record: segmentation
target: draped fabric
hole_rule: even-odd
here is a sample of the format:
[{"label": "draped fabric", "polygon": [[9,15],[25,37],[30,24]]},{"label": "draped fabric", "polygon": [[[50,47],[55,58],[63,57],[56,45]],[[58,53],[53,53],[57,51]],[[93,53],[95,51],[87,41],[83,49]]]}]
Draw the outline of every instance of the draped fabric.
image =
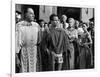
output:
[{"label": "draped fabric", "polygon": [[81,37],[81,44],[83,45],[80,45],[80,52],[79,57],[80,67],[81,69],[90,68],[91,66],[91,56],[92,58],[90,47],[89,49],[89,45],[84,45],[82,44],[89,43],[88,35],[89,36],[87,33],[84,33]]},{"label": "draped fabric", "polygon": [[70,42],[70,53],[69,60],[70,64],[69,62],[70,66],[70,69],[74,69],[74,65],[75,57],[75,51],[73,41],[78,38],[78,34],[76,29],[72,28],[74,29],[69,28],[67,29],[66,30],[66,34],[68,35]]},{"label": "draped fabric", "polygon": [[30,23],[26,21],[23,21],[19,23],[18,26],[18,38],[19,48],[21,51],[21,68],[22,72],[35,72],[36,71],[37,57],[37,44],[38,34],[39,28],[37,23],[33,22]]},{"label": "draped fabric", "polygon": [[[50,29],[49,31],[45,31],[42,43],[42,49],[44,52],[42,53],[45,53],[44,56],[46,60],[47,59],[46,61],[45,59],[46,65],[49,65],[47,66],[50,71],[54,70],[53,63],[54,65],[53,60],[54,62],[52,52],[56,54],[60,54],[66,52],[67,55],[67,51],[69,48],[69,41],[67,36],[64,30],[59,28],[54,28],[56,29]],[[49,55],[45,56],[47,53]],[[67,67],[69,66],[67,65],[66,65]]]}]

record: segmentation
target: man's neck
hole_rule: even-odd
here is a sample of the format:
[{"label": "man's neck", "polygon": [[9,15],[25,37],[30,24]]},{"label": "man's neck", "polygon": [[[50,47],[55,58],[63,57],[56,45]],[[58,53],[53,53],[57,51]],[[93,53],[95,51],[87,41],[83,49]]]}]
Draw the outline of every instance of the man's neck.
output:
[{"label": "man's neck", "polygon": [[25,19],[27,22],[31,23],[32,21],[33,20]]},{"label": "man's neck", "polygon": [[51,30],[57,28],[54,26],[52,24],[50,28]]}]

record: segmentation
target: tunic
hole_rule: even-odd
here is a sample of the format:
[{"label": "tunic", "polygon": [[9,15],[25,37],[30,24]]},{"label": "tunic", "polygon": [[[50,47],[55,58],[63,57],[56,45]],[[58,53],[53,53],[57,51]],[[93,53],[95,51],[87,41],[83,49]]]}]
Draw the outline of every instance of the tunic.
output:
[{"label": "tunic", "polygon": [[[43,51],[48,50],[50,56],[49,57],[49,64],[48,62],[50,70],[54,70],[54,69],[53,65],[55,61],[53,55],[51,54],[63,54],[63,52],[67,52],[67,51],[69,48],[69,41],[67,36],[64,30],[60,28],[53,28],[55,29],[51,29],[47,32],[45,32],[45,35],[43,41],[43,47],[41,48],[46,49]],[[67,66],[67,65],[66,64],[66,66]]]},{"label": "tunic", "polygon": [[28,23],[27,21],[23,21],[18,24],[19,25],[18,32],[18,40],[19,46],[18,44],[20,51],[21,49],[21,61],[22,69],[21,67],[22,71],[23,72],[35,72],[36,70],[37,56],[37,44],[38,34],[39,28],[37,23],[35,22]]}]

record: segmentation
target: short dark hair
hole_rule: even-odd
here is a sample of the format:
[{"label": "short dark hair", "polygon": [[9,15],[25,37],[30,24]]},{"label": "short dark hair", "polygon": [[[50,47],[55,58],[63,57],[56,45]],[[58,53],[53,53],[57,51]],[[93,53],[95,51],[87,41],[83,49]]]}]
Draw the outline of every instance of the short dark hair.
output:
[{"label": "short dark hair", "polygon": [[51,14],[49,19],[51,20],[49,21],[53,21],[54,16],[55,17],[59,17],[55,14]]},{"label": "short dark hair", "polygon": [[87,27],[87,23],[83,22],[82,24],[84,25],[84,23]]},{"label": "short dark hair", "polygon": [[27,13],[29,8],[32,8],[30,7],[25,7],[24,10],[24,19],[26,19],[26,13]]},{"label": "short dark hair", "polygon": [[26,14],[27,13],[29,8],[32,8],[30,7],[26,7],[24,10],[24,14]]},{"label": "short dark hair", "polygon": [[41,19],[39,20],[38,21],[39,24],[42,22],[46,23],[45,22],[43,19]]},{"label": "short dark hair", "polygon": [[42,19],[40,19],[39,22],[46,22]]},{"label": "short dark hair", "polygon": [[16,11],[16,13],[21,14],[23,14],[19,11]]},{"label": "short dark hair", "polygon": [[90,18],[89,21],[94,22],[94,17],[92,18]]}]

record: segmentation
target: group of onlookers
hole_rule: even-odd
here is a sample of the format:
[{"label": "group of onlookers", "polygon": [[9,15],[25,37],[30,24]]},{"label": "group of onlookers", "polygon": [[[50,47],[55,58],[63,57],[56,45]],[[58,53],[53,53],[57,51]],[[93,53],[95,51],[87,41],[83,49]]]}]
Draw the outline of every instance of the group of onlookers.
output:
[{"label": "group of onlookers", "polygon": [[[48,23],[41,19],[36,22],[37,21],[33,19],[35,18],[34,11],[32,8],[27,8],[25,12],[25,19],[23,20],[18,19],[19,16],[19,19],[21,14],[17,14],[19,12],[16,12],[16,30],[15,29],[16,37],[15,44],[16,56],[16,71],[17,73],[24,72],[44,71],[46,71],[65,70],[80,69],[93,68],[94,66],[94,19],[87,23],[80,21],[76,20],[73,18],[67,18],[67,16],[66,15],[62,15],[60,19],[56,14],[52,14],[49,18],[50,20]],[[67,21],[69,22],[66,22]]]}]

